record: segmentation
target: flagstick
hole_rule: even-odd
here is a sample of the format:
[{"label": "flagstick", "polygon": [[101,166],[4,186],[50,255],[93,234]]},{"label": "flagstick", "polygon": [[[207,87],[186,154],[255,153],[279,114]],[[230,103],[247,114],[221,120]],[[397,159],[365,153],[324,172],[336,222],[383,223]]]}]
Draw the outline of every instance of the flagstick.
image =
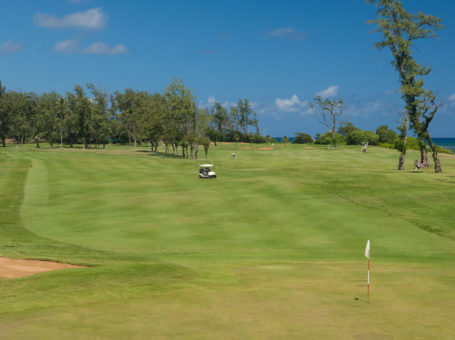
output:
[{"label": "flagstick", "polygon": [[368,258],[368,277],[367,294],[367,303],[369,303],[370,289],[370,240],[368,240],[366,246],[364,255]]},{"label": "flagstick", "polygon": [[368,281],[367,298],[367,303],[369,303],[370,293],[370,258],[368,258]]}]

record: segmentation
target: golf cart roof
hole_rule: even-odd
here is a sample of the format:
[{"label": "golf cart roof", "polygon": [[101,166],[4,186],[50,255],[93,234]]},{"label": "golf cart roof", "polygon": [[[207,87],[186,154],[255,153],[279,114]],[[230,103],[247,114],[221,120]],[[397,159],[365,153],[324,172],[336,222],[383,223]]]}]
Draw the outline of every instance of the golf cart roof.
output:
[{"label": "golf cart roof", "polygon": [[200,167],[212,167],[215,165],[211,164],[201,164]]}]

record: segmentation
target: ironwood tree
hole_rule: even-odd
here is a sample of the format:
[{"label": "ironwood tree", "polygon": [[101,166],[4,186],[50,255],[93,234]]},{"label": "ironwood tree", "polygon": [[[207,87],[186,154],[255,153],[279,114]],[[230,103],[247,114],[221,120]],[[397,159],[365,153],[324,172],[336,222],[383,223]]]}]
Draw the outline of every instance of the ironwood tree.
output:
[{"label": "ironwood tree", "polygon": [[316,109],[319,115],[319,122],[327,128],[332,140],[333,147],[337,148],[336,132],[337,124],[342,114],[344,106],[344,102],[341,98],[337,99],[322,98],[321,96],[316,96],[313,101],[310,105],[311,108]]},{"label": "ironwood tree", "polygon": [[[437,111],[437,107],[432,100],[434,95],[423,87],[424,83],[423,77],[431,73],[431,68],[417,63],[413,56],[413,49],[417,40],[429,38],[436,38],[436,31],[442,28],[441,19],[421,12],[417,14],[408,13],[404,8],[400,0],[366,0],[377,8],[377,19],[368,22],[376,25],[374,32],[382,33],[384,39],[374,44],[377,49],[389,48],[393,56],[392,64],[399,75],[401,96],[404,101],[411,128],[415,131],[419,142],[421,154],[421,163],[428,167],[428,160],[425,140],[430,143],[431,138],[428,129],[430,123]],[[441,172],[442,168],[435,148],[432,148],[435,165],[435,172]],[[398,169],[403,168],[400,164],[401,160],[401,154]],[[433,105],[432,110],[427,105]]]}]

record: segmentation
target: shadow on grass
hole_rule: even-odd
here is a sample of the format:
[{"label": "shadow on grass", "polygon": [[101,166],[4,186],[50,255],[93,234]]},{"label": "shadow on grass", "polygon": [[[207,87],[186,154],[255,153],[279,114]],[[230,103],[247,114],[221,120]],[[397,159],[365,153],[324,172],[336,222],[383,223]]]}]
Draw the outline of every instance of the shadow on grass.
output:
[{"label": "shadow on grass", "polygon": [[424,173],[424,171],[422,170],[411,170],[413,171],[408,171],[408,173]]},{"label": "shadow on grass", "polygon": [[147,150],[136,150],[136,152],[149,154],[149,156],[154,157],[164,158],[171,159],[185,159],[179,154],[168,153],[158,152],[154,152]]},{"label": "shadow on grass", "polygon": [[[435,180],[439,182],[444,183],[455,185],[455,181],[454,180],[450,180],[437,178]],[[454,176],[450,176],[448,177],[452,177]]]}]

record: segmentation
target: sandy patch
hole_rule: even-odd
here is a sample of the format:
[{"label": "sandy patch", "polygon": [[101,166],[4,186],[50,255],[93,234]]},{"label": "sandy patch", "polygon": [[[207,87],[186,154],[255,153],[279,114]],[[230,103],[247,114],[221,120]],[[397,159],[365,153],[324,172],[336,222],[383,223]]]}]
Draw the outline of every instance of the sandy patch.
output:
[{"label": "sandy patch", "polygon": [[83,268],[82,266],[53,262],[49,261],[33,260],[23,260],[0,257],[0,277],[7,278],[13,278],[29,276],[35,274],[48,271],[64,269],[71,268]]},{"label": "sandy patch", "polygon": [[240,149],[254,149],[251,147],[243,147]]},{"label": "sandy patch", "polygon": [[264,147],[262,148],[258,148],[258,150],[274,150],[274,148]]}]

